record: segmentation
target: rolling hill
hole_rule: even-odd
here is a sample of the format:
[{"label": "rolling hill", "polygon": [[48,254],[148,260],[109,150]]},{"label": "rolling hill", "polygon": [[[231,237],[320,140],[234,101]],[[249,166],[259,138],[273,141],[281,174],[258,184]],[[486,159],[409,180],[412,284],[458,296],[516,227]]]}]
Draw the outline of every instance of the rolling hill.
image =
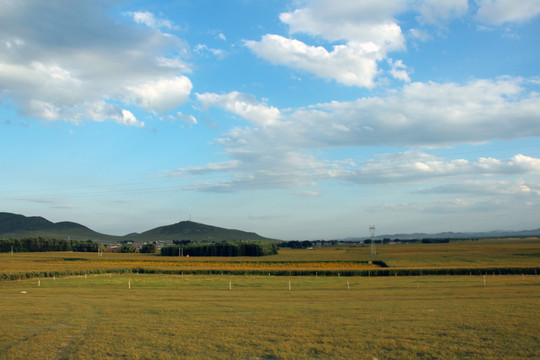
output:
[{"label": "rolling hill", "polygon": [[263,237],[255,233],[232,229],[228,229],[207,225],[191,221],[182,221],[171,225],[161,226],[136,235],[129,235],[128,238],[141,241],[154,241],[163,240],[167,241],[178,240],[205,241],[225,241],[248,240],[275,240]]},{"label": "rolling hill", "polygon": [[190,221],[184,221],[174,224],[162,226],[140,233],[133,233],[123,236],[114,236],[96,232],[81,224],[66,221],[54,223],[42,217],[34,216],[29,217],[12,213],[0,212],[0,238],[16,238],[37,237],[79,240],[91,240],[107,244],[125,241],[144,241],[148,242],[159,241],[185,240],[198,241],[223,241],[246,240],[275,240],[263,237],[255,233],[238,230],[222,228]]},{"label": "rolling hill", "polygon": [[28,217],[21,215],[3,212],[0,212],[0,238],[18,238],[37,237],[82,240],[92,240],[104,243],[118,242],[122,240],[122,237],[104,234],[96,232],[83,225],[73,222],[66,221],[54,223],[42,217],[34,216]]}]

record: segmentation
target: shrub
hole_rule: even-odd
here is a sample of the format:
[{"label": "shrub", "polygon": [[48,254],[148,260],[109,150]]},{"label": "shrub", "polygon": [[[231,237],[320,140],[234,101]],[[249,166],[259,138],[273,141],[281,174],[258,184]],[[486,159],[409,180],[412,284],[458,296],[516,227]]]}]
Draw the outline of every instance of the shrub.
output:
[{"label": "shrub", "polygon": [[118,252],[123,253],[134,253],[138,250],[137,249],[133,244],[123,244],[118,248]]},{"label": "shrub", "polygon": [[141,253],[155,253],[157,249],[156,245],[154,244],[145,244],[141,247],[140,252]]}]

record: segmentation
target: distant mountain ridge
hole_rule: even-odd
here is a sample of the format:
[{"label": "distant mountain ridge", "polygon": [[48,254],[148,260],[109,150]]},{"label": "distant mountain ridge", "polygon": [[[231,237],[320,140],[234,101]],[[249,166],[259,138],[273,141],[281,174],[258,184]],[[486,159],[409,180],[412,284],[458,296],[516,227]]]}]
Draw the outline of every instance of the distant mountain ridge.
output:
[{"label": "distant mountain ridge", "polygon": [[[390,234],[378,235],[374,237],[376,240],[380,240],[384,238],[391,239],[399,239],[404,240],[429,238],[436,239],[448,238],[449,239],[474,238],[492,238],[513,237],[517,237],[540,236],[540,228],[536,228],[538,229],[513,231],[507,231],[501,230],[485,232],[453,232],[427,233],[406,233]],[[354,238],[350,237],[342,240],[353,241],[362,241],[370,238],[368,237]]]},{"label": "distant mountain ridge", "polygon": [[77,240],[92,240],[104,243],[114,243],[127,240],[132,241],[165,241],[180,240],[203,241],[224,241],[247,240],[276,240],[260,236],[253,232],[247,232],[239,230],[222,228],[190,221],[184,221],[174,224],[162,226],[140,233],[133,233],[123,236],[117,236],[98,233],[83,225],[77,223],[66,221],[54,223],[42,217],[36,216],[28,216],[4,212],[0,212],[0,238],[15,238],[36,237],[59,238]]}]

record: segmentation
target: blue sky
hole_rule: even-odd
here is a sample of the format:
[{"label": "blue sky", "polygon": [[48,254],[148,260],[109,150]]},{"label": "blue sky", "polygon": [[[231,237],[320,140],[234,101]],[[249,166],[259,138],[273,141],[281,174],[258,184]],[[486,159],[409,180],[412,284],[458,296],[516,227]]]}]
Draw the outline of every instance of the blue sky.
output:
[{"label": "blue sky", "polygon": [[122,235],[188,219],[217,226],[240,229],[279,239],[329,239],[369,235],[368,226],[375,225],[378,233],[511,230],[540,228],[540,45],[540,0],[411,0],[379,1],[315,0],[266,1],[250,0],[212,1],[0,1],[0,211],[43,216],[53,221],[77,221],[103,233]]}]

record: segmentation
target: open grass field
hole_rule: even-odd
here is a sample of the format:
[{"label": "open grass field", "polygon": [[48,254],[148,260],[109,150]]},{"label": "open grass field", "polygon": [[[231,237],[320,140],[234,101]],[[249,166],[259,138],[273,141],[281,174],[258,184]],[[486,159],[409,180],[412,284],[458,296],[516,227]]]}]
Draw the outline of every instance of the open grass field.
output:
[{"label": "open grass field", "polygon": [[481,276],[377,277],[300,277],[119,274],[111,275],[98,275],[51,279],[29,280],[0,282],[0,359],[450,359],[540,359],[540,279],[535,276],[488,276],[485,287]]},{"label": "open grass field", "polygon": [[[535,275],[540,263],[540,241],[536,239],[510,239],[440,244],[385,245],[377,248],[378,254],[372,258],[369,246],[333,247],[310,250],[281,249],[279,254],[261,258],[174,258],[143,254],[105,254],[101,257],[90,253],[38,253],[0,254],[0,274],[20,279],[0,281],[0,359],[371,359],[539,359],[540,352],[540,277]],[[349,268],[372,269],[367,260],[382,260],[392,269],[423,268],[522,268],[525,275],[501,275],[494,271],[488,275],[444,276],[339,276]],[[250,271],[262,269],[271,273],[280,268],[314,270],[319,276],[232,275],[231,269]],[[212,275],[187,275],[189,269],[218,271]],[[175,274],[137,274],[137,268]]]}]

